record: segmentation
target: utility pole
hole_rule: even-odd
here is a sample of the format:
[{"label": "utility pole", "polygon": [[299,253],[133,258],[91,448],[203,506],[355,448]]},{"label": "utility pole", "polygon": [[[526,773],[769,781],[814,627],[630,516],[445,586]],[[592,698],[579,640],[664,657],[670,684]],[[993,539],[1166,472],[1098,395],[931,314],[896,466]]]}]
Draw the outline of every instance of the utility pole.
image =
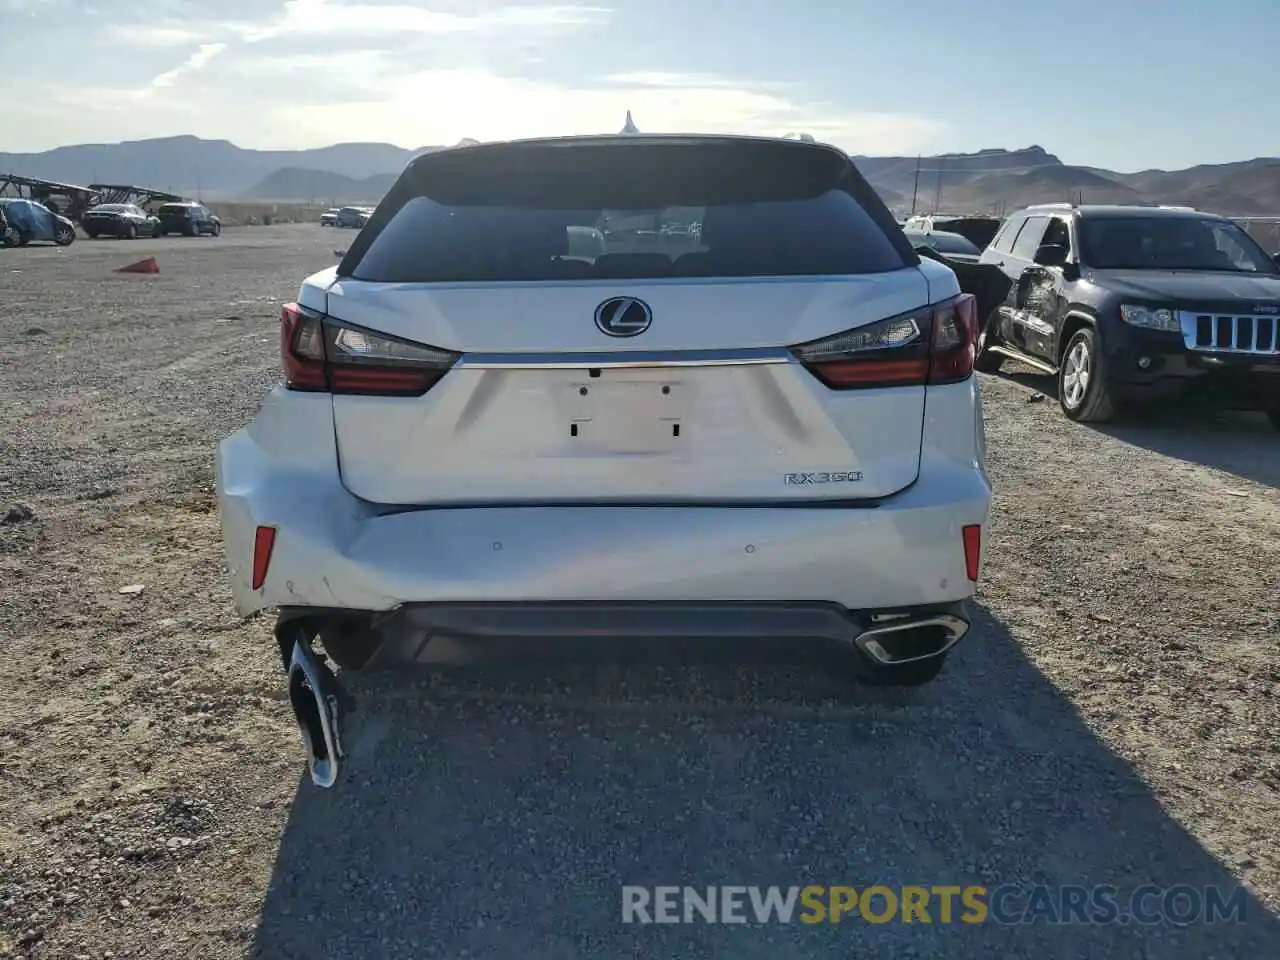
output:
[{"label": "utility pole", "polygon": [[921,163],[921,155],[918,153],[915,174],[912,199],[911,214],[913,217],[916,213]]}]

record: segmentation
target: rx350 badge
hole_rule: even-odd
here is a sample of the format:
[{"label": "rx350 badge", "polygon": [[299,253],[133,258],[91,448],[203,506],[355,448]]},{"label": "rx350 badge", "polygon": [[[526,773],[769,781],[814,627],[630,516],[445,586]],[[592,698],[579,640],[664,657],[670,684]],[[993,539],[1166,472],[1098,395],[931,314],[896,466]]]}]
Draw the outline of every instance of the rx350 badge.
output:
[{"label": "rx350 badge", "polygon": [[857,482],[863,480],[863,473],[855,471],[845,472],[820,472],[788,473],[784,475],[784,483],[788,485],[806,485],[848,482]]}]

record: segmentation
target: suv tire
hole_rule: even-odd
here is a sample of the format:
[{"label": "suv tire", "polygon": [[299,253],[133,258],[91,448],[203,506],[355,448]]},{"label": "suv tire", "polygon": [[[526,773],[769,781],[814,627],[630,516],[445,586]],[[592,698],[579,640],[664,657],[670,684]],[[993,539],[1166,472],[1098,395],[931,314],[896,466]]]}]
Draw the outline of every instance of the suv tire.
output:
[{"label": "suv tire", "polygon": [[994,374],[1000,370],[1006,358],[1002,355],[990,350],[990,346],[999,343],[998,335],[991,332],[992,326],[998,318],[998,309],[988,316],[979,334],[975,351],[974,367],[980,372]]},{"label": "suv tire", "polygon": [[1099,338],[1095,329],[1086,327],[1077,331],[1068,343],[1059,367],[1058,388],[1060,404],[1067,418],[1079,422],[1105,422],[1114,416],[1115,406],[1108,389]]}]

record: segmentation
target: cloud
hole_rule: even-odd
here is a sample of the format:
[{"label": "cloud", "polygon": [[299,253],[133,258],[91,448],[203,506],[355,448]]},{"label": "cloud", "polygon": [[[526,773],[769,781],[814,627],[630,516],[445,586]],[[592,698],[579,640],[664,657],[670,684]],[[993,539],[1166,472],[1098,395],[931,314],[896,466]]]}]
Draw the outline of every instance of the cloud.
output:
[{"label": "cloud", "polygon": [[58,0],[0,0],[0,12],[22,14],[34,14],[60,4]]},{"label": "cloud", "polygon": [[[340,138],[393,142],[408,147],[455,142],[464,137],[484,139],[617,132],[629,108],[643,131],[775,134],[801,130],[855,152],[913,154],[940,141],[945,125],[929,118],[892,111],[861,113],[819,99],[802,83],[681,71],[646,53],[622,63],[613,57],[594,58],[607,66],[594,73],[582,67],[581,49],[615,50],[609,10],[588,0],[534,5],[533,0],[419,0],[389,0],[292,0],[259,6],[252,0],[227,0],[218,9],[223,21],[208,20],[208,4],[191,0],[139,0],[135,24],[95,26],[96,42],[82,48],[83,86],[64,75],[30,83],[29,103],[9,105],[13,149],[38,149],[58,143],[129,139],[192,133],[258,148],[320,147]],[[79,106],[87,96],[97,105],[90,115]],[[122,59],[118,44],[131,47]],[[216,70],[200,71],[216,60]]]},{"label": "cloud", "polygon": [[400,4],[386,5],[337,3],[330,0],[288,0],[281,15],[267,22],[235,26],[236,31],[248,42],[258,42],[283,36],[314,35],[402,36],[409,35],[433,36],[544,27],[574,27],[599,22],[610,14],[607,8],[574,5],[528,6],[510,6],[477,13],[456,13]]},{"label": "cloud", "polygon": [[827,104],[806,102],[792,91],[715,77],[662,74],[660,83],[636,82],[642,77],[613,77],[605,84],[574,86],[500,75],[480,69],[421,71],[400,76],[375,99],[293,108],[276,120],[295,137],[311,136],[322,127],[362,129],[362,140],[397,131],[413,143],[451,143],[465,136],[487,139],[616,132],[630,108],[639,128],[648,132],[751,133],[775,136],[797,129],[856,151],[910,152],[943,130],[939,123],[925,118],[895,113],[852,113]]},{"label": "cloud", "polygon": [[109,24],[101,34],[108,44],[141,48],[164,48],[188,46],[208,38],[209,32],[181,26],[173,25],[138,24],[132,25]]},{"label": "cloud", "polygon": [[176,80],[184,75],[201,69],[221,54],[226,49],[227,44],[219,42],[201,44],[195,52],[180,65],[153,78],[150,84],[151,89],[160,89],[173,86]]},{"label": "cloud", "polygon": [[[745,85],[742,82],[731,78],[708,74],[673,72],[637,71],[610,75],[604,78],[602,82],[613,86],[669,89],[696,88],[739,88]],[[774,86],[760,83],[759,87]]]},{"label": "cloud", "polygon": [[616,133],[630,108],[642,132],[692,132],[773,135],[801,131],[860,155],[913,155],[941,142],[948,130],[944,123],[912,114],[854,112],[807,97],[802,87],[753,84],[715,76],[666,74],[661,83],[621,83],[622,76],[572,85],[497,74],[482,68],[402,72],[391,59],[372,51],[352,51],[328,57],[318,54],[260,57],[218,70],[215,82],[184,84],[180,94],[173,87],[147,87],[143,93],[128,88],[99,86],[93,89],[94,113],[83,113],[84,91],[67,88],[31,89],[31,109],[12,112],[31,116],[13,129],[27,129],[36,121],[51,144],[120,140],[191,133],[262,149],[295,149],[328,145],[337,140],[386,141],[406,147],[453,143],[466,136],[483,140],[556,135]]}]

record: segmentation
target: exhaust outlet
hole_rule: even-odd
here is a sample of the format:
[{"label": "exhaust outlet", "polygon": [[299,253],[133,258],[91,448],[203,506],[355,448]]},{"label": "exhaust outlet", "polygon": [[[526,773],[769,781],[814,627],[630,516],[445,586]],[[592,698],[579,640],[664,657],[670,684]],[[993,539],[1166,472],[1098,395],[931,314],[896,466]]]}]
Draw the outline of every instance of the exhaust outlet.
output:
[{"label": "exhaust outlet", "polygon": [[965,636],[971,625],[963,618],[946,613],[918,618],[905,617],[876,625],[857,636],[853,641],[859,650],[879,666],[892,666],[942,656]]},{"label": "exhaust outlet", "polygon": [[315,786],[326,789],[331,788],[337,783],[343,754],[339,734],[339,690],[336,676],[315,657],[305,637],[299,637],[293,645],[288,671],[288,689],[290,701],[303,739],[311,779]]}]

